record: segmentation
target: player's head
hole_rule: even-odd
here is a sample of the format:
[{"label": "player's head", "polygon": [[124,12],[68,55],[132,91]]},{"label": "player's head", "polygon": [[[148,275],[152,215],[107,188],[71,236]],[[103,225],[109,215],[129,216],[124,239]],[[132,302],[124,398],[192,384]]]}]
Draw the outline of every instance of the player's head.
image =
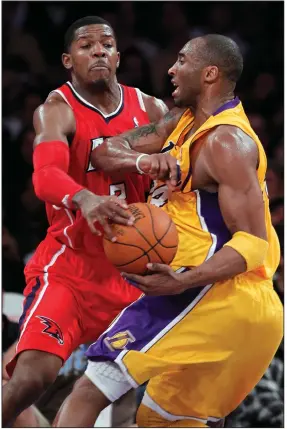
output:
[{"label": "player's head", "polygon": [[233,91],[243,69],[243,59],[241,53],[237,44],[231,39],[222,35],[214,34],[210,34],[200,37],[194,38],[187,43],[179,53],[176,63],[170,68],[168,73],[172,77],[172,81],[176,88],[173,93],[173,97],[176,105],[187,106],[196,106],[199,96],[206,92],[208,87],[216,85],[217,89],[229,91]]},{"label": "player's head", "polygon": [[71,71],[78,81],[87,84],[107,84],[112,81],[116,73],[116,70],[119,65],[119,54],[117,50],[116,37],[113,29],[109,23],[103,19],[97,16],[87,16],[76,21],[69,27],[65,35],[65,52],[62,56],[63,65],[67,69]]}]

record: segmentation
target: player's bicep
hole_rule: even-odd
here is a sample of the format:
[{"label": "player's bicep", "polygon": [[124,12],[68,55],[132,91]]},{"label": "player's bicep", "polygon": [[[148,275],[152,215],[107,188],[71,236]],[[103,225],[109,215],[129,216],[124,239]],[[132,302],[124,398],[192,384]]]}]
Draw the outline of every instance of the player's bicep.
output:
[{"label": "player's bicep", "polygon": [[72,133],[75,129],[75,123],[72,111],[67,104],[61,103],[53,102],[55,103],[46,103],[40,106],[35,110],[33,118],[33,123],[36,135],[34,142],[34,146],[35,146],[43,142],[54,141],[62,141],[68,144],[68,135]]},{"label": "player's bicep", "polygon": [[266,239],[265,210],[263,195],[258,179],[256,167],[258,160],[258,150],[255,142],[248,137],[247,138],[236,131],[227,131],[229,132],[218,133],[213,141],[207,144],[207,163],[210,175],[218,184],[218,194],[220,209],[226,225],[232,234],[238,231],[243,231],[254,235],[261,238]]},{"label": "player's bicep", "polygon": [[263,239],[266,239],[265,215],[265,210],[262,192],[256,176],[254,179],[250,181],[249,186],[245,187],[235,187],[227,183],[223,183],[219,184],[218,192],[219,204],[224,221],[231,234],[239,231],[243,231]]}]

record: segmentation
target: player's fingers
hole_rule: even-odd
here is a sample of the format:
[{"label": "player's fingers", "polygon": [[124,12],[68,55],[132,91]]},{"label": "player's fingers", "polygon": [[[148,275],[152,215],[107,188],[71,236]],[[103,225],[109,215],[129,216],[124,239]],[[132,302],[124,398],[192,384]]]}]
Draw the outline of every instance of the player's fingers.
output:
[{"label": "player's fingers", "polygon": [[104,230],[105,234],[109,240],[113,241],[111,242],[116,242],[117,240],[117,238],[111,226],[108,222],[107,220],[103,220],[102,218],[101,222],[100,222]]},{"label": "player's fingers", "polygon": [[161,157],[159,163],[159,168],[158,179],[163,180],[167,180],[165,179],[169,178],[169,167],[167,162],[166,157]]},{"label": "player's fingers", "polygon": [[118,205],[113,201],[110,201],[109,205],[103,206],[101,209],[102,214],[111,220],[112,222],[127,225],[132,225],[135,220],[134,216],[128,211],[124,209]]},{"label": "player's fingers", "polygon": [[157,156],[153,156],[152,158],[151,156],[151,165],[149,173],[152,178],[155,177],[157,178],[160,169],[159,160]]},{"label": "player's fingers", "polygon": [[112,196],[110,201],[114,202],[117,206],[119,206],[124,209],[126,210],[128,209],[128,205],[126,201],[123,199],[122,199]]},{"label": "player's fingers", "polygon": [[143,276],[138,275],[129,273],[122,272],[121,274],[126,280],[135,282],[138,286],[140,288],[145,285],[146,281],[146,278]]},{"label": "player's fingers", "polygon": [[170,184],[174,187],[176,186],[179,179],[178,176],[178,171],[177,160],[173,157],[169,155],[166,158],[167,166],[168,164],[169,174],[169,178]]},{"label": "player's fingers", "polygon": [[150,271],[157,272],[162,272],[166,273],[170,272],[170,267],[168,265],[156,263],[149,263],[148,262],[147,267]]},{"label": "player's fingers", "polygon": [[90,218],[91,217],[87,218],[87,222],[90,229],[92,233],[97,235],[100,236],[101,234],[101,232],[94,226],[94,222],[98,219]]}]

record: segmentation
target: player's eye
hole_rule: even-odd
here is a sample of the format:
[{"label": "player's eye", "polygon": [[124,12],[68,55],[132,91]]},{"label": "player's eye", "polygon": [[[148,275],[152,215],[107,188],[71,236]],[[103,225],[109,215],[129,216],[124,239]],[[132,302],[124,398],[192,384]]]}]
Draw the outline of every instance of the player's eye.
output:
[{"label": "player's eye", "polygon": [[104,47],[109,49],[113,47],[113,45],[111,44],[104,44]]},{"label": "player's eye", "polygon": [[85,44],[81,46],[82,49],[86,49],[90,48],[91,45],[89,44]]},{"label": "player's eye", "polygon": [[183,58],[178,58],[178,63],[182,65],[183,63],[184,65],[184,61]]}]

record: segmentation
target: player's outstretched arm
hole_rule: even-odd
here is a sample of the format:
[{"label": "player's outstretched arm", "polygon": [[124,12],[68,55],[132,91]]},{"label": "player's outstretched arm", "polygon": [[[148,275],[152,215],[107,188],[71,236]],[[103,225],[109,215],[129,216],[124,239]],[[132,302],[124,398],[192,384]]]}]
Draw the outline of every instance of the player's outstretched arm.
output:
[{"label": "player's outstretched arm", "polygon": [[[106,139],[104,143],[96,148],[92,153],[92,162],[93,166],[106,172],[120,171],[131,172],[136,172],[141,171],[147,174],[150,174],[157,178],[162,179],[171,172],[176,174],[176,162],[169,156],[158,155],[164,143],[176,126],[184,110],[175,108],[170,111],[160,120],[129,131],[118,136]],[[140,154],[148,154],[140,158]]]},{"label": "player's outstretched arm", "polygon": [[192,270],[184,275],[185,282],[191,286],[209,284],[231,278],[241,273],[255,269],[262,266],[268,250],[267,234],[265,223],[265,210],[262,192],[257,178],[258,148],[254,141],[237,128],[228,126],[221,126],[210,135],[204,151],[206,165],[210,177],[218,183],[218,194],[220,209],[226,225],[232,235],[231,240],[211,258],[198,267]]},{"label": "player's outstretched arm", "polygon": [[70,161],[70,157],[68,141],[68,137],[73,135],[75,131],[75,121],[73,113],[70,107],[65,103],[58,99],[58,95],[53,95],[48,100],[35,111],[33,121],[36,134],[34,146],[33,162],[34,166],[33,181],[35,192],[38,198],[53,205],[73,209],[80,209],[88,224],[92,232],[101,235],[99,231],[94,225],[95,222],[99,222],[110,239],[114,240],[113,232],[108,222],[109,217],[118,223],[126,225],[131,223],[133,219],[127,211],[127,206],[125,202],[115,197],[107,196],[97,196],[81,185],[77,183],[68,173]]}]

